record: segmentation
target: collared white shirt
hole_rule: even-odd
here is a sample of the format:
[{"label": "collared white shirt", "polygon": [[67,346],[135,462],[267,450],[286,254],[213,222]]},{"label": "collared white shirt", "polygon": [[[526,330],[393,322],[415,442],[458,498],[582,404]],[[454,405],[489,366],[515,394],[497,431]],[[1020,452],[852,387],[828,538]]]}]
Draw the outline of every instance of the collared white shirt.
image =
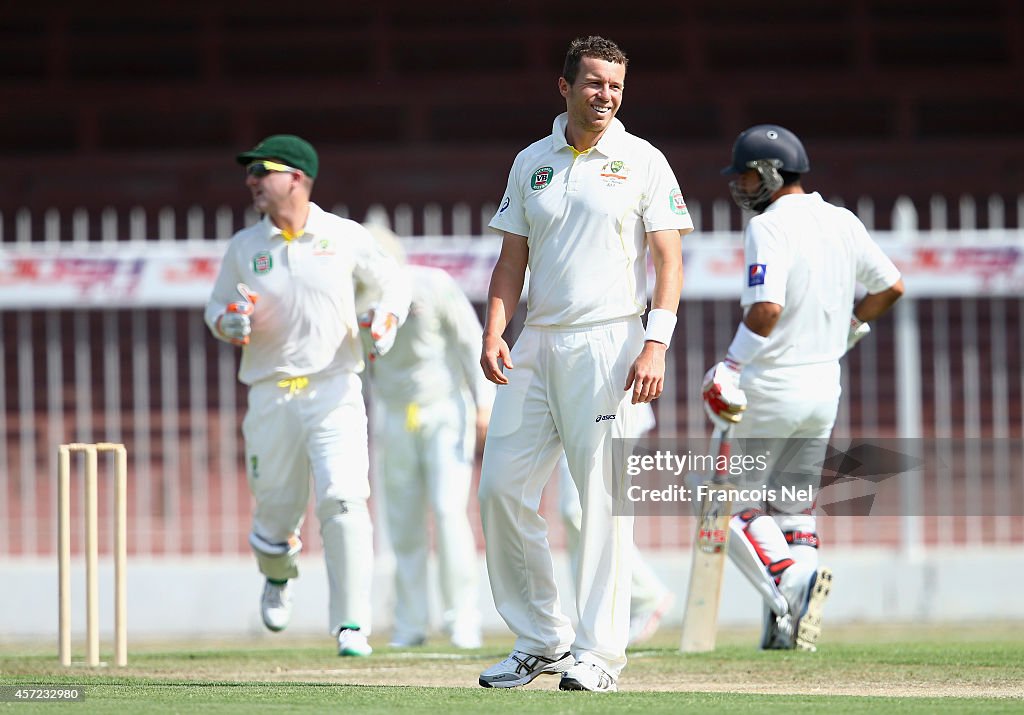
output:
[{"label": "collared white shirt", "polygon": [[396,314],[403,322],[409,307],[409,290],[394,259],[385,253],[367,230],[358,223],[326,212],[312,202],[303,234],[288,241],[267,215],[256,224],[236,233],[230,241],[205,314],[207,324],[216,336],[216,321],[230,303],[241,299],[236,287],[241,281],[259,295],[253,315],[250,343],[243,348],[238,378],[248,385],[266,379],[281,379],[343,370],[356,371],[362,370],[362,351],[354,305],[355,285],[364,285],[381,296],[379,309]]},{"label": "collared white shirt", "polygon": [[529,284],[526,324],[540,326],[585,325],[644,313],[647,299],[646,232],[674,229],[687,233],[694,228],[675,177],[664,155],[648,142],[627,132],[621,122],[614,119],[595,147],[581,154],[566,143],[565,132],[568,116],[565,112],[555,119],[552,134],[521,151],[513,164],[504,196],[489,226],[496,231],[526,236],[529,248]]},{"label": "collared white shirt", "polygon": [[745,231],[745,261],[747,268],[740,302],[745,309],[757,302],[772,302],[784,307],[766,346],[751,363],[755,366],[792,366],[838,360],[845,352],[856,288],[858,282],[873,294],[893,286],[901,278],[898,269],[870,237],[861,221],[849,210],[827,203],[817,192],[806,194],[787,194],[774,201],[762,214],[751,219]]}]

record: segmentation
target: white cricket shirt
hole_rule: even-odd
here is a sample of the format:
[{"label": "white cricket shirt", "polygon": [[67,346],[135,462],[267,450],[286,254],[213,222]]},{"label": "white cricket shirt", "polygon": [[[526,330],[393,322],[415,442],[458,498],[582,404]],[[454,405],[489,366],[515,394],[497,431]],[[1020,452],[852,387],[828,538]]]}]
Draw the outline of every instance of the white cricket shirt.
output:
[{"label": "white cricket shirt", "polygon": [[437,401],[453,399],[464,384],[471,389],[476,406],[490,408],[494,398],[494,385],[485,379],[479,365],[482,326],[472,305],[451,276],[444,270],[430,267],[410,265],[403,267],[403,280],[411,286],[412,297],[408,318],[399,331],[392,349],[372,363],[374,394],[389,404],[399,406],[411,403],[427,405]]},{"label": "white cricket shirt", "polygon": [[647,302],[646,232],[673,229],[686,233],[694,228],[675,177],[664,155],[645,140],[630,134],[615,118],[595,147],[581,154],[568,145],[565,136],[568,115],[564,112],[554,120],[552,134],[521,151],[513,163],[504,197],[488,226],[496,231],[526,236],[529,248],[529,283],[526,325],[543,326],[583,325],[643,314]]},{"label": "white cricket shirt", "polygon": [[216,337],[215,322],[229,303],[242,299],[235,286],[242,281],[259,295],[253,315],[250,343],[243,348],[238,377],[243,384],[345,370],[362,370],[362,353],[354,305],[354,294],[357,283],[381,294],[380,309],[396,314],[403,322],[408,311],[409,287],[400,276],[400,267],[359,223],[330,214],[311,202],[304,233],[288,242],[268,217],[232,236],[205,312],[205,321]]},{"label": "white cricket shirt", "polygon": [[766,346],[750,364],[757,367],[792,366],[838,360],[845,352],[856,288],[859,282],[872,294],[893,286],[901,278],[898,269],[870,237],[861,221],[849,210],[826,203],[817,192],[808,194],[787,194],[774,201],[762,214],[751,219],[745,231],[745,261],[747,269],[740,302],[745,309],[757,302],[772,302],[784,307]]}]

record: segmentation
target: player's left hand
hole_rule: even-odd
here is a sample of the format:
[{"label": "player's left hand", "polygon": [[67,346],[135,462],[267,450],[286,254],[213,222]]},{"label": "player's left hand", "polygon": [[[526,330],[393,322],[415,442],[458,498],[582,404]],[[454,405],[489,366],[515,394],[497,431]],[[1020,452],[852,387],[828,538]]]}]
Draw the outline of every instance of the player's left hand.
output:
[{"label": "player's left hand", "polygon": [[627,378],[624,390],[634,390],[631,399],[631,404],[648,403],[661,396],[664,386],[666,344],[649,340],[644,343],[644,348],[631,366]]},{"label": "player's left hand", "polygon": [[747,401],[745,393],[740,387],[740,371],[728,360],[716,364],[705,374],[702,385],[703,406],[708,416],[717,427],[724,429],[741,421],[743,412],[747,409]]},{"label": "player's left hand", "polygon": [[398,319],[395,314],[382,311],[372,310],[359,318],[359,328],[368,330],[372,343],[372,348],[369,352],[369,357],[371,361],[386,354],[393,346],[397,335]]},{"label": "player's left hand", "polygon": [[852,316],[848,335],[847,348],[847,352],[851,349],[872,330],[867,322],[863,322],[854,316]]}]

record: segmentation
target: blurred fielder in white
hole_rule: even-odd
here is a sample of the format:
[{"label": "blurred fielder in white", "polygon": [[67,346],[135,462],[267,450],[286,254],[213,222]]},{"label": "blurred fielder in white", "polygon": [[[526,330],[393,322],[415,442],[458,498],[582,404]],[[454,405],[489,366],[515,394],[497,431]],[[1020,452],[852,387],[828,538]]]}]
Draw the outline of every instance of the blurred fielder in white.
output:
[{"label": "blurred fielder in white", "polygon": [[[705,410],[720,429],[732,425],[732,438],[758,444],[756,451],[769,453],[775,464],[758,478],[780,497],[767,503],[733,503],[729,556],[766,601],[761,648],[815,650],[820,631],[822,607],[831,587],[831,570],[818,567],[818,539],[813,501],[782,500],[782,487],[819,486],[822,460],[836,418],[840,393],[840,358],[869,331],[867,323],[883,315],[904,293],[900,274],[852,212],[825,202],[818,193],[805,193],[800,177],[811,169],[806,152],[797,136],[783,127],[771,124],[754,126],[740,134],[733,147],[732,163],[722,173],[734,175],[729,187],[738,206],[758,213],[745,227],[745,274],[741,302],[745,313],[724,360],[709,370],[702,385]],[[868,293],[855,303],[857,283]]]},{"label": "blurred fielder in white", "polygon": [[[630,606],[629,645],[636,645],[649,639],[657,630],[663,617],[674,601],[674,595],[644,560],[635,544],[632,551],[632,576]],[[559,511],[563,520],[572,576],[575,582],[579,561],[580,536],[583,514],[578,491],[570,473],[564,452],[558,464],[559,478]],[[636,431],[641,437],[653,430],[656,425],[654,412],[649,403],[636,404],[637,418]]]},{"label": "blurred fielder in white", "polygon": [[261,221],[233,235],[204,315],[214,337],[243,347],[238,379],[249,387],[248,408],[243,424],[248,482],[256,503],[249,541],[266,581],[260,606],[265,627],[276,632],[288,626],[292,607],[289,581],[298,576],[299,533],[309,499],[311,475],[329,585],[329,628],[336,637],[339,655],[369,655],[372,650],[366,638],[370,634],[373,561],[372,526],[366,503],[369,496],[367,422],[359,374],[364,364],[355,308],[355,287],[363,283],[381,296],[373,329],[376,352],[385,354],[408,310],[409,294],[397,264],[360,224],[325,212],[309,199],[318,168],[318,155],[309,143],[292,135],[273,135],[236,159],[246,167],[246,183]]},{"label": "blurred fielder in white", "polygon": [[[494,398],[494,386],[481,375],[478,363],[482,327],[473,307],[453,278],[444,270],[423,266],[403,265],[403,281],[410,286],[412,295],[409,315],[389,353],[374,360],[370,369],[374,410],[375,448],[384,491],[388,533],[396,560],[394,630],[390,641],[393,647],[415,647],[425,642],[429,628],[427,563],[430,546],[427,515],[432,512],[439,573],[443,626],[456,648],[476,648],[481,646],[481,628],[478,604],[478,557],[467,509],[477,439],[483,439]],[[380,244],[404,265],[404,252],[396,237],[386,227],[367,225]],[[467,388],[474,405],[467,404]]]}]

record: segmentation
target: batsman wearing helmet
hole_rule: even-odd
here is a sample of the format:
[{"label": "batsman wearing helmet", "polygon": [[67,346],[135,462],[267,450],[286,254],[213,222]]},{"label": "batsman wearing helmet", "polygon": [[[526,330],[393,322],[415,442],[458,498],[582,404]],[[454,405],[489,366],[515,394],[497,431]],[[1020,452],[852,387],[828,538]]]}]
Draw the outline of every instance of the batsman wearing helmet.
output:
[{"label": "batsman wearing helmet", "polygon": [[242,164],[255,209],[264,215],[257,223],[235,234],[229,244],[204,315],[214,337],[242,347],[238,379],[249,387],[247,412],[242,427],[245,442],[247,479],[256,504],[249,541],[266,581],[260,607],[265,626],[274,632],[286,628],[291,614],[290,580],[298,577],[299,533],[308,502],[312,480],[329,585],[329,627],[337,639],[338,655],[368,655],[373,565],[372,527],[366,501],[369,497],[367,423],[360,377],[363,361],[355,307],[355,287],[364,285],[381,296],[372,328],[375,352],[386,353],[409,309],[409,293],[397,264],[361,225],[326,212],[309,200],[320,162],[311,144],[293,135],[273,135],[235,158]]},{"label": "batsman wearing helmet", "polygon": [[[542,674],[561,674],[559,689],[613,692],[624,664],[629,624],[633,516],[614,514],[611,485],[616,469],[613,439],[637,436],[638,404],[659,397],[665,381],[665,354],[674,329],[682,281],[681,236],[694,228],[675,177],[663,154],[646,141],[629,133],[616,117],[623,95],[627,58],[615,44],[598,36],[572,42],[557,84],[568,110],[555,118],[551,133],[520,152],[513,163],[505,193],[489,226],[503,235],[501,253],[492,273],[480,363],[485,376],[498,386],[484,451],[479,496],[485,537],[488,573],[497,610],[517,637],[512,654],[479,675],[483,687],[517,687]],[[547,537],[547,524],[538,512],[542,492],[563,449],[582,507],[580,554],[576,574],[578,627],[562,614]],[[530,276],[525,325],[511,353],[502,335],[518,304],[528,267]],[[647,307],[646,256],[650,249],[656,277],[646,328],[640,319]]]},{"label": "batsman wearing helmet", "polygon": [[[758,440],[757,450],[771,455],[770,468],[759,476],[768,485],[768,502],[734,504],[728,555],[763,597],[765,605],[761,648],[815,650],[820,631],[822,607],[831,587],[831,570],[818,566],[818,541],[813,500],[782,499],[783,488],[813,487],[802,494],[810,497],[820,480],[820,467],[836,417],[840,392],[840,358],[869,331],[867,323],[885,314],[904,292],[900,274],[852,212],[825,202],[818,193],[805,193],[801,179],[811,168],[804,146],[795,134],[779,125],[763,124],[744,130],[734,144],[731,163],[722,173],[733,177],[729,188],[738,206],[756,213],[744,231],[745,273],[741,301],[745,313],[724,359],[706,373],[702,386],[705,411],[718,428],[730,428],[734,441]],[[856,301],[858,283],[868,292]]]}]

